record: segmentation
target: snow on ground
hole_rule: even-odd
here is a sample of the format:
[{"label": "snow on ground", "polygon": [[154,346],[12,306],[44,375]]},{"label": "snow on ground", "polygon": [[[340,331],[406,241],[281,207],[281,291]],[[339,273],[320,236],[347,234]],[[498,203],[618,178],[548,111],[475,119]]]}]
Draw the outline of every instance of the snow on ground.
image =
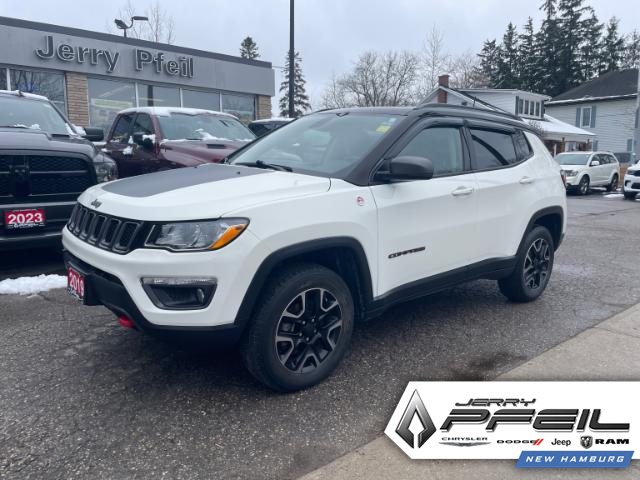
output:
[{"label": "snow on ground", "polygon": [[48,275],[42,274],[34,277],[23,277],[12,279],[7,279],[0,281],[0,294],[13,294],[28,295],[46,291],[57,288],[65,288],[67,285],[67,277],[59,275]]},{"label": "snow on ground", "polygon": [[607,198],[620,198],[624,196],[622,193],[611,193],[609,194],[605,194],[604,197]]}]

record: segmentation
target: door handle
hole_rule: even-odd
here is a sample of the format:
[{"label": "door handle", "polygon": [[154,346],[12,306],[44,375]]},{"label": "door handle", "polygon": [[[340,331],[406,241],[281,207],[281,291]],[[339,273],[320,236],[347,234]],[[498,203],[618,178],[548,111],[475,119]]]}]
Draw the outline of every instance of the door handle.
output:
[{"label": "door handle", "polygon": [[519,183],[524,185],[526,184],[530,184],[534,183],[535,179],[527,176],[523,177],[519,180]]},{"label": "door handle", "polygon": [[468,195],[474,192],[474,188],[473,187],[469,187],[459,186],[450,193],[454,196],[461,196]]}]

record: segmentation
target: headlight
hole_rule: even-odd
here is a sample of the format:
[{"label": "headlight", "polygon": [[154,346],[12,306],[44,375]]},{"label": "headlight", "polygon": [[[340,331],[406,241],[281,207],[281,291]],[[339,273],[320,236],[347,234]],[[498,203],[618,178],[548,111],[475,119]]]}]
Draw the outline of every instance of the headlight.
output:
[{"label": "headlight", "polygon": [[180,251],[205,250],[217,250],[229,244],[243,232],[249,223],[249,219],[237,218],[229,218],[212,221],[184,222],[168,223],[154,226],[145,245],[154,248],[165,248]]},{"label": "headlight", "polygon": [[102,156],[99,161],[94,162],[94,167],[96,175],[97,181],[99,183],[107,182],[118,178],[118,172],[116,163],[112,159]]},{"label": "headlight", "polygon": [[565,170],[564,172],[567,177],[572,177],[577,175],[578,173],[577,171],[571,170]]}]

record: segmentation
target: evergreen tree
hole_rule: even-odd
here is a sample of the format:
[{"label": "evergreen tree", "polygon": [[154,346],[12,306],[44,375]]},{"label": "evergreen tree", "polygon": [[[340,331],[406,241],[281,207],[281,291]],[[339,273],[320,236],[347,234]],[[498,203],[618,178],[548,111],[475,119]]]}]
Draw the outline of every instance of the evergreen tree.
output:
[{"label": "evergreen tree", "polygon": [[558,7],[559,24],[558,63],[559,70],[558,81],[555,86],[559,92],[564,92],[578,85],[583,81],[580,55],[581,45],[585,33],[584,28],[585,26],[582,20],[582,15],[585,10],[583,4],[583,0],[559,0]]},{"label": "evergreen tree", "polygon": [[580,49],[581,80],[585,81],[595,77],[604,68],[602,64],[602,33],[604,26],[599,21],[593,9],[589,6],[586,11],[590,15],[583,20],[584,40]]},{"label": "evergreen tree", "polygon": [[[308,96],[305,89],[306,82],[303,76],[301,63],[302,61],[299,52],[296,52],[294,58],[294,105],[295,117],[301,116],[307,111],[311,109]],[[288,107],[289,81],[289,74],[290,68],[289,55],[287,55],[285,62],[284,77],[279,90],[282,95],[279,101],[280,115],[286,118],[289,114]]]},{"label": "evergreen tree", "polygon": [[481,51],[478,55],[480,59],[479,76],[485,79],[489,87],[495,87],[498,81],[498,67],[501,55],[500,49],[495,39],[491,40],[486,40]]},{"label": "evergreen tree", "polygon": [[240,57],[248,59],[256,59],[260,57],[257,45],[255,41],[253,40],[251,36],[247,36],[241,43],[240,50]]},{"label": "evergreen tree", "polygon": [[618,27],[619,21],[616,17],[612,17],[606,27],[606,31],[603,39],[602,58],[603,68],[600,73],[603,73],[616,70],[620,68],[624,52],[624,38],[621,37],[618,32]]},{"label": "evergreen tree", "polygon": [[519,38],[519,66],[520,88],[527,91],[535,91],[536,86],[535,81],[536,66],[539,59],[539,55],[537,51],[537,47],[532,18],[529,17]]},{"label": "evergreen tree", "polygon": [[535,91],[549,95],[554,96],[560,93],[558,86],[560,82],[559,78],[560,74],[559,71],[558,52],[560,40],[559,24],[556,14],[556,0],[545,0],[541,8],[546,14],[540,29],[536,35],[536,49],[539,53],[539,55],[534,76],[535,80]]},{"label": "evergreen tree", "polygon": [[638,30],[634,30],[632,33],[627,36],[626,44],[625,48],[624,57],[622,63],[622,68],[626,69],[633,68],[640,68],[640,33]]},{"label": "evergreen tree", "polygon": [[518,70],[520,65],[519,56],[518,35],[515,26],[510,22],[504,35],[499,57],[497,77],[497,83],[494,87],[507,89],[520,87],[519,74]]}]

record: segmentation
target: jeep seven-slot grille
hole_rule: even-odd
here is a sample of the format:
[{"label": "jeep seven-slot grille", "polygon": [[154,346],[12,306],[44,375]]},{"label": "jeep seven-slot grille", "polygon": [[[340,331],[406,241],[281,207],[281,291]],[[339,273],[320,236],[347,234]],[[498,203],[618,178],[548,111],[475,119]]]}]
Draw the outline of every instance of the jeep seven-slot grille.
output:
[{"label": "jeep seven-slot grille", "polygon": [[121,254],[129,253],[135,247],[137,238],[141,231],[144,222],[131,220],[104,214],[89,209],[77,203],[66,226],[74,236],[85,242],[100,248]]}]

